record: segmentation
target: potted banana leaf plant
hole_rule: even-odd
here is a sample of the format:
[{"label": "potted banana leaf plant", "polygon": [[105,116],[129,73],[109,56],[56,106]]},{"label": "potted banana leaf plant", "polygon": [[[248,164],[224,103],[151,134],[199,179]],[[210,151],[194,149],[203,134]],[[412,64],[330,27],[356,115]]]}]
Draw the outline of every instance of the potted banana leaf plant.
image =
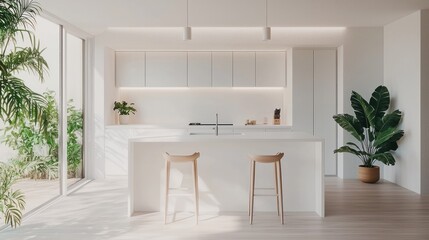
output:
[{"label": "potted banana leaf plant", "polygon": [[392,153],[398,148],[398,141],[404,136],[404,131],[398,128],[402,115],[401,111],[395,110],[389,113],[386,113],[390,105],[390,94],[386,86],[378,86],[373,93],[369,102],[364,99],[361,95],[353,91],[350,99],[352,108],[354,109],[355,116],[347,114],[340,114],[333,116],[334,120],[344,129],[352,135],[357,141],[357,143],[347,141],[346,145],[334,150],[334,153],[350,153],[358,157],[362,163],[359,167],[358,175],[360,180],[367,183],[376,183],[380,177],[380,172],[379,167],[374,165],[377,160],[387,165],[395,165],[395,159]]}]

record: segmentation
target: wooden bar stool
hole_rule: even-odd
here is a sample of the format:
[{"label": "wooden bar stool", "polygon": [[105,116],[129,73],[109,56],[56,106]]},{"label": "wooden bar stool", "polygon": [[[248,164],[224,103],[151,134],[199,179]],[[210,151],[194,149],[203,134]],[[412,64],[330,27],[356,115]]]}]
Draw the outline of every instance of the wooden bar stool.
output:
[{"label": "wooden bar stool", "polygon": [[170,166],[172,162],[179,163],[181,163],[192,162],[193,166],[192,170],[193,174],[194,189],[194,193],[193,193],[195,200],[195,211],[196,223],[198,224],[199,203],[198,184],[197,160],[199,158],[200,154],[199,152],[195,152],[194,154],[190,155],[171,155],[167,152],[163,154],[166,164],[166,170],[165,174],[166,178],[165,193],[165,198],[164,221],[165,225],[167,221],[168,205],[169,188],[170,172]]},{"label": "wooden bar stool", "polygon": [[[251,163],[250,185],[249,198],[249,208],[250,224],[254,223],[253,222],[254,196],[276,196],[277,210],[277,214],[280,215],[281,224],[284,224],[283,203],[282,177],[281,166],[281,160],[285,153],[278,153],[275,155],[250,155]],[[272,195],[267,194],[259,195],[254,193],[255,187],[255,171],[256,163],[274,163],[275,187],[275,194],[270,194]]]}]

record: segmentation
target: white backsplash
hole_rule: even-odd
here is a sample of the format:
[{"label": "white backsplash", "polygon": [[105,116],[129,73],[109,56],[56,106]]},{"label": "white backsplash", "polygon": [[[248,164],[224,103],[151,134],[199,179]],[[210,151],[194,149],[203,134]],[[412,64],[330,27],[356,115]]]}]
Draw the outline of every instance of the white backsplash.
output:
[{"label": "white backsplash", "polygon": [[284,102],[286,92],[286,88],[183,88],[141,89],[119,89],[120,100],[124,100],[130,102],[134,102],[137,110],[136,115],[131,117],[131,122],[137,124],[172,125],[186,125],[191,122],[211,123],[215,123],[215,114],[219,112],[219,123],[232,123],[236,125],[245,124],[247,119],[252,119],[257,120],[257,124],[263,124],[264,118],[268,118],[268,123],[272,124],[273,113],[275,108],[282,108],[282,125],[287,125],[285,117],[287,113]]}]

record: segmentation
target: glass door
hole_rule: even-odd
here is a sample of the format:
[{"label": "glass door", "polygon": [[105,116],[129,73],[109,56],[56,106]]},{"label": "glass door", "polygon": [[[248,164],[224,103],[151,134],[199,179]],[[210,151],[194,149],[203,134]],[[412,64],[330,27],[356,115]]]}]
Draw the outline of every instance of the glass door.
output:
[{"label": "glass door", "polygon": [[83,178],[84,178],[84,169],[83,146],[84,133],[83,129],[84,123],[83,111],[84,107],[84,93],[83,83],[84,81],[84,40],[67,32],[66,37],[65,52],[66,56],[65,69],[66,73],[65,78],[67,105],[67,182],[67,186],[70,186]]}]

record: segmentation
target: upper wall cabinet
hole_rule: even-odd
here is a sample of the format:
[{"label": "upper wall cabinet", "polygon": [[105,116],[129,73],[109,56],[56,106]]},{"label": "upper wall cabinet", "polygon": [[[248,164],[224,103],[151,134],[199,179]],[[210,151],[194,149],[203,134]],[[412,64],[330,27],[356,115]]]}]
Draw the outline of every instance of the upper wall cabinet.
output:
[{"label": "upper wall cabinet", "polygon": [[285,87],[286,83],[286,52],[256,52],[256,87]]},{"label": "upper wall cabinet", "polygon": [[234,52],[230,51],[208,52],[191,51],[189,52],[116,52],[116,86],[119,87],[285,87],[286,83],[286,52],[279,51],[253,52],[248,51]]},{"label": "upper wall cabinet", "polygon": [[255,52],[233,52],[233,87],[256,87],[255,74],[255,63],[256,65],[255,56]]},{"label": "upper wall cabinet", "polygon": [[212,67],[211,52],[188,52],[188,87],[212,87]]},{"label": "upper wall cabinet", "polygon": [[187,52],[146,52],[146,87],[187,87]]},{"label": "upper wall cabinet", "polygon": [[232,71],[233,73],[232,66],[232,52],[212,52],[212,86],[215,87],[232,87]]},{"label": "upper wall cabinet", "polygon": [[145,52],[116,52],[116,57],[115,61],[116,69],[116,87],[145,87]]}]

